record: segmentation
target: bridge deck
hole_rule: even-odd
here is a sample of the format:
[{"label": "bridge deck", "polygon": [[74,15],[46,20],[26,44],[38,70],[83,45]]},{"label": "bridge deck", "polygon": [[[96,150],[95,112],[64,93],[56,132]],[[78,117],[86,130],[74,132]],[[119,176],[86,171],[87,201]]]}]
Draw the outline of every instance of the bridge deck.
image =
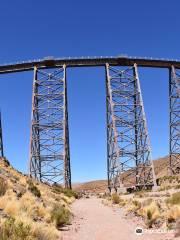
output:
[{"label": "bridge deck", "polygon": [[42,59],[29,61],[25,61],[16,63],[12,63],[8,64],[0,65],[0,74],[5,73],[17,72],[24,71],[32,70],[36,66],[39,68],[51,68],[61,66],[65,64],[68,67],[75,67],[96,66],[105,66],[106,63],[109,63],[110,65],[119,66],[117,65],[124,66],[132,66],[135,62],[138,66],[143,67],[168,68],[170,68],[173,64],[175,68],[180,68],[180,60],[158,59],[146,58],[142,58],[119,56],[121,57],[96,57],[68,58],[46,59]]}]

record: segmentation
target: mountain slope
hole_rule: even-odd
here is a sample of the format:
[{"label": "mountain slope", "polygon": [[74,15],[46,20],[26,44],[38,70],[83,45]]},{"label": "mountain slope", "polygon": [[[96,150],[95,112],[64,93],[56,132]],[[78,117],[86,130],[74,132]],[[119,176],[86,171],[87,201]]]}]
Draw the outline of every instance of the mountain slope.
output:
[{"label": "mountain slope", "polygon": [[[83,183],[73,184],[73,189],[77,191],[81,191],[83,190],[89,192],[96,192],[96,193],[100,192],[104,192],[107,188],[107,180],[96,180],[92,181]],[[161,158],[160,158],[153,161],[154,165],[155,173],[157,178],[159,178],[167,175],[167,170],[169,158],[170,157],[166,156]]]},{"label": "mountain slope", "polygon": [[72,195],[70,190],[68,194],[64,194],[62,189],[58,186],[54,187],[29,179],[28,176],[24,175],[13,168],[6,159],[1,158],[0,161],[0,240],[4,240],[8,239],[15,240],[51,240],[60,239],[60,234],[59,227],[67,222],[69,215],[70,217],[69,205],[74,199],[74,197],[69,197],[66,195]]}]

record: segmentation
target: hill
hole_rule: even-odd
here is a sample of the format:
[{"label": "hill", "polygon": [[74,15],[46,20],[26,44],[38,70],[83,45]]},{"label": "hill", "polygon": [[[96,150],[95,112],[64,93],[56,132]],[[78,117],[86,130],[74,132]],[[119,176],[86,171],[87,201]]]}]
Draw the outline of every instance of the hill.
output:
[{"label": "hill", "polygon": [[50,186],[46,184],[40,183],[31,179],[27,176],[15,170],[6,159],[1,158],[0,161],[0,240],[53,240],[60,239],[60,233],[59,229],[65,224],[69,222],[71,215],[69,205],[74,199],[74,194],[71,190],[63,189],[59,186]]},{"label": "hill", "polygon": [[[95,192],[97,193],[104,192],[107,188],[107,180],[96,180],[92,181],[83,183],[73,184],[73,189],[77,191]],[[170,158],[167,156],[160,158],[153,161],[154,165],[155,173],[157,178],[159,178],[167,175],[168,159]]]}]

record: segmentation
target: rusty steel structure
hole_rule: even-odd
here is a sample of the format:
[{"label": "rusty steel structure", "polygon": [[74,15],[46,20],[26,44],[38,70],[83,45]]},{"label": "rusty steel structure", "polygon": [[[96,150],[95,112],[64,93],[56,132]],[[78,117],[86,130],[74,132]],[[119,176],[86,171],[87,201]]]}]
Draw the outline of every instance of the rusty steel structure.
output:
[{"label": "rusty steel structure", "polygon": [[173,65],[169,71],[169,77],[170,75],[169,82],[169,90],[170,108],[170,173],[173,174],[179,174],[180,172],[180,70],[176,69]]},{"label": "rusty steel structure", "polygon": [[151,153],[150,144],[145,113],[137,67],[151,67],[169,69],[170,128],[169,149],[170,158],[169,167],[171,174],[175,174],[180,173],[180,89],[180,61],[171,59],[157,59],[137,57],[129,57],[125,55],[121,55],[116,57],[101,57],[59,58],[55,59],[51,57],[36,60],[0,65],[0,74],[34,70],[34,75],[32,105],[31,137],[30,142],[30,149],[29,172],[32,177],[45,182],[62,184],[64,187],[71,188],[71,176],[70,161],[69,140],[68,117],[67,92],[66,69],[70,67],[101,66],[105,68],[106,74],[106,86],[107,126],[107,165],[108,185],[109,189],[117,189],[123,187],[148,188],[156,185],[156,181]]},{"label": "rusty steel structure", "polygon": [[107,105],[107,136],[108,182],[109,189],[115,189],[123,187],[134,186],[139,189],[151,187],[156,184],[153,163],[151,157],[151,152],[146,120],[140,85],[136,63],[133,67],[124,68],[120,67],[113,67],[106,63]]},{"label": "rusty steel structure", "polygon": [[68,115],[67,110],[67,99],[66,76],[66,67],[65,65],[57,69],[53,69],[40,70],[35,66],[34,73],[33,93],[32,102],[32,120],[31,129],[29,169],[31,176],[41,181],[45,182],[61,184],[63,181],[66,188],[71,188],[70,158],[69,147]]}]

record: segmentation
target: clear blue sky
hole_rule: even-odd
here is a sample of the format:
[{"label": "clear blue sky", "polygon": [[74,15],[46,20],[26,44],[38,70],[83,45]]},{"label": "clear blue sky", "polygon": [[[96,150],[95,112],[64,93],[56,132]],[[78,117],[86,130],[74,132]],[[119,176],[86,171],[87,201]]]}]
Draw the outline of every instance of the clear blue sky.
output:
[{"label": "clear blue sky", "polygon": [[[130,56],[142,56],[172,58],[180,58],[179,53],[180,46],[179,15],[180,4],[179,0],[154,0],[148,1],[140,0],[134,1],[110,0],[93,0],[89,1],[77,0],[65,1],[55,0],[51,1],[43,0],[36,0],[27,1],[21,0],[11,1],[1,1],[0,28],[1,37],[0,42],[0,63],[10,62],[38,58],[42,58],[46,56],[62,57],[67,56],[110,56],[124,53]],[[85,68],[81,69],[68,69],[68,87],[69,115],[72,175],[72,179],[76,182],[88,180],[106,178],[106,140],[104,72],[102,68]],[[32,72],[6,75],[0,75],[0,107],[2,111],[4,136],[5,154],[14,166],[20,170],[26,172],[28,158],[31,108]],[[168,75],[167,70],[150,69],[140,69],[140,76],[152,147],[153,159],[168,154]]]}]

